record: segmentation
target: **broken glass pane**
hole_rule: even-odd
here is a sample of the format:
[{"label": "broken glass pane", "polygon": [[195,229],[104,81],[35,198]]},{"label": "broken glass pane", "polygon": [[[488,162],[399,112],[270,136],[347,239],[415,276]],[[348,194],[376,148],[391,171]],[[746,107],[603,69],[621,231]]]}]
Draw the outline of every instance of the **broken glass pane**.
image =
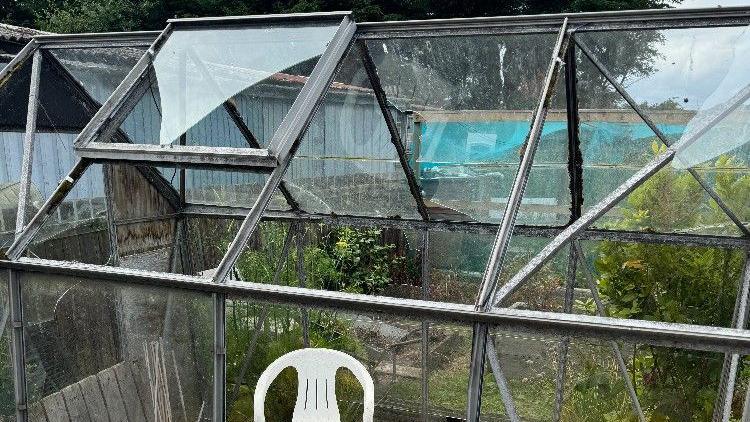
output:
[{"label": "broken glass pane", "polygon": [[159,144],[170,144],[222,104],[248,88],[269,80],[292,84],[297,79],[303,85],[308,76],[339,25],[327,23],[315,25],[295,26],[260,26],[203,30],[178,30],[173,33],[153,61],[153,66],[159,87],[162,121],[159,137]]}]

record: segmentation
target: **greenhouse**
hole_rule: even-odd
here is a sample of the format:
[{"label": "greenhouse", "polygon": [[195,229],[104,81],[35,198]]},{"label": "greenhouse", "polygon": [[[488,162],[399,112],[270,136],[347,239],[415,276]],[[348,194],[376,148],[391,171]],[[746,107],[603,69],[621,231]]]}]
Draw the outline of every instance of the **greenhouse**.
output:
[{"label": "greenhouse", "polygon": [[[750,421],[750,331],[746,330],[750,292],[750,144],[750,7],[725,7],[368,23],[357,23],[350,12],[172,19],[161,32],[33,35],[0,71],[0,243],[2,247],[0,305],[0,421],[286,421],[291,420],[464,421]],[[332,379],[304,375],[330,369]],[[328,359],[350,362],[341,368]]]}]

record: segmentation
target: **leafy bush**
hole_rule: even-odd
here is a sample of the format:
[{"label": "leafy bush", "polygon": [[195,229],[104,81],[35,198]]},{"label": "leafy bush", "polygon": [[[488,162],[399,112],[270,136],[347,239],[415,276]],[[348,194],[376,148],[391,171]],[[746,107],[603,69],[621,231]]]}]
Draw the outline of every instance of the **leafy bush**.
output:
[{"label": "leafy bush", "polygon": [[[304,247],[303,260],[308,287],[356,293],[375,294],[380,293],[404,267],[406,260],[395,254],[395,244],[383,244],[381,229],[358,229],[347,227],[331,229],[319,225],[320,239],[313,239],[310,244]],[[236,266],[245,280],[269,282],[273,280],[277,262],[281,255],[286,230],[284,226],[279,224],[264,224],[256,242],[261,246],[244,252]],[[298,258],[294,244],[290,249],[285,268],[293,270],[282,272],[278,283],[289,285],[298,285],[298,277],[295,270]],[[306,238],[314,237],[317,233],[313,230],[307,230]]]}]

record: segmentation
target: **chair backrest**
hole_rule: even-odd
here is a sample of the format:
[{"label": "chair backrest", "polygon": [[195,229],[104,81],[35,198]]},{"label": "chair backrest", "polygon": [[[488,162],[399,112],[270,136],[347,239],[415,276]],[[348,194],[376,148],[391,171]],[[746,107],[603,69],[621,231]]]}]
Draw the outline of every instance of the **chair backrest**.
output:
[{"label": "chair backrest", "polygon": [[298,378],[298,392],[292,422],[306,422],[321,421],[332,422],[341,421],[335,393],[335,376],[338,369],[343,367],[349,369],[361,384],[364,392],[364,407],[363,422],[369,422],[373,421],[374,407],[374,384],[372,378],[364,366],[358,361],[346,353],[334,350],[318,348],[307,348],[290,352],[276,359],[261,375],[257,383],[254,396],[254,422],[265,422],[264,405],[266,394],[271,383],[284,368],[293,367],[297,370]]}]

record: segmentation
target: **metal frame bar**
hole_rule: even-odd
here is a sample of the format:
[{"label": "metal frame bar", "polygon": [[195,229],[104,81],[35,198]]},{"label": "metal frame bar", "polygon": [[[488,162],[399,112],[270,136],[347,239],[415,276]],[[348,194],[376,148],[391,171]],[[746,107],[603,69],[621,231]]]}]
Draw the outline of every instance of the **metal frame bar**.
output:
[{"label": "metal frame bar", "polygon": [[34,36],[33,39],[42,49],[96,48],[133,47],[143,46],[147,47],[151,45],[156,38],[160,35],[162,31],[132,31],[130,32],[82,33],[74,34],[47,34]]},{"label": "metal frame bar", "polygon": [[175,18],[167,20],[168,23],[180,28],[187,27],[203,27],[205,26],[218,27],[225,25],[239,26],[240,25],[246,26],[248,25],[286,23],[319,23],[329,21],[333,23],[339,23],[343,18],[351,16],[352,11],[332,11],[330,12],[294,13],[255,15],[233,16],[203,17],[195,18]]},{"label": "metal frame bar", "polygon": [[77,148],[78,155],[96,162],[127,162],[168,167],[212,168],[217,169],[228,169],[232,168],[249,171],[269,172],[277,166],[277,159],[265,149],[222,147],[171,145],[167,147],[150,144],[135,144],[94,142],[88,146]]},{"label": "metal frame bar", "polygon": [[473,305],[376,296],[238,281],[215,283],[208,279],[195,276],[152,272],[115,267],[49,260],[23,258],[16,261],[0,260],[0,268],[11,270],[87,278],[97,282],[109,281],[134,285],[144,285],[230,295],[234,297],[246,297],[260,302],[285,305],[344,310],[365,313],[387,313],[398,316],[435,321],[448,321],[470,324],[480,323],[501,329],[555,336],[582,336],[587,338],[636,342],[695,350],[718,351],[750,355],[750,331],[741,329],[605,317],[503,308],[496,308],[489,311],[476,310]]},{"label": "metal frame bar", "polygon": [[226,420],[226,336],[225,325],[226,321],[225,317],[226,313],[226,293],[220,292],[213,293],[214,345],[213,374],[213,420],[222,421]]},{"label": "metal frame bar", "polygon": [[357,43],[364,66],[388,129],[390,136],[391,142],[395,148],[402,169],[406,178],[409,189],[412,196],[416,203],[417,210],[423,220],[429,220],[429,215],[417,180],[406,156],[406,151],[393,117],[388,108],[388,103],[386,94],[382,87],[376,68],[365,41],[359,40]]},{"label": "metal frame bar", "polygon": [[[301,287],[306,288],[307,284],[306,274],[304,266],[304,246],[305,228],[303,224],[294,224],[290,229],[294,228],[296,240],[296,270],[300,288]],[[305,306],[300,309],[302,325],[302,339],[304,348],[310,348],[309,320],[309,311]]]},{"label": "metal frame bar", "polygon": [[750,422],[750,388],[748,388],[745,397],[743,404],[743,411],[741,421],[744,422]]},{"label": "metal frame bar", "polygon": [[484,309],[492,305],[488,303],[495,288],[499,274],[502,268],[504,256],[514,228],[516,218],[524,193],[527,181],[542,132],[547,112],[553,93],[558,74],[563,62],[563,57],[566,52],[570,36],[566,19],[560,28],[541,94],[528,135],[520,165],[514,180],[493,247],[491,254],[486,267],[475,306]]},{"label": "metal frame bar", "polygon": [[[722,370],[722,375],[715,405],[714,420],[720,420],[724,422],[728,422],[730,418],[739,363],[740,355],[736,354],[726,354],[724,364]],[[750,298],[750,256],[746,254],[740,285],[737,295],[732,326],[739,329],[745,329],[747,324],[748,314],[748,302]]]},{"label": "metal frame bar", "polygon": [[102,166],[102,173],[104,188],[105,202],[109,244],[110,249],[108,261],[109,265],[119,266],[119,247],[116,217],[116,207],[114,197],[113,174],[113,164],[106,164]]},{"label": "metal frame bar", "polygon": [[41,75],[42,59],[42,55],[40,50],[36,49],[33,54],[27,109],[26,128],[23,143],[23,154],[21,166],[21,174],[18,199],[18,205],[16,217],[16,238],[19,236],[25,224],[28,199],[29,192],[31,188],[32,166],[39,102],[40,79]]},{"label": "metal frame bar", "polygon": [[[481,234],[496,234],[499,224],[485,223],[413,219],[405,218],[395,219],[376,217],[280,211],[267,211],[261,218],[266,221],[303,221],[307,223],[316,223],[345,226],[392,228],[407,230],[429,230],[435,232],[457,232]],[[750,248],[750,240],[740,237],[709,235],[699,235],[684,233],[666,233],[639,231],[596,229],[585,229],[577,235],[580,240],[605,241],[603,240],[631,243],[668,244],[684,246],[696,246],[745,249]],[[187,216],[198,217],[243,219],[251,208],[233,207],[198,204],[187,204],[182,213]],[[513,236],[554,238],[567,227],[515,225]]]},{"label": "metal frame bar", "polygon": [[[665,146],[670,147],[672,144],[671,140],[664,134],[647,114],[630,95],[627,91],[614,77],[604,65],[581,39],[576,39],[575,43],[596,68],[615,89],[635,112],[654,133]],[[750,231],[741,220],[729,207],[708,183],[692,168],[688,168],[687,171],[716,203],[724,213],[738,228],[742,232],[744,236],[750,236]]]},{"label": "metal frame bar", "polygon": [[32,39],[32,40],[25,45],[19,53],[15,55],[13,59],[0,70],[0,87],[3,87],[16,71],[18,71],[26,62],[30,58],[34,55],[39,46],[37,42]]},{"label": "metal frame bar", "polygon": [[[570,337],[565,336],[561,339],[558,346],[558,365],[555,383],[555,397],[552,418],[552,422],[559,422],[561,417],[563,401],[564,401],[564,390],[567,373],[567,364],[570,345]],[[576,250],[572,246],[569,250],[568,268],[567,271],[564,295],[563,313],[572,313],[575,285],[577,269],[578,257]]]},{"label": "metal frame bar", "polygon": [[[505,253],[514,229],[515,223],[540,137],[559,71],[563,63],[562,59],[566,52],[570,36],[567,18],[560,27],[539,100],[524,148],[524,152],[510,192],[508,200],[480,286],[475,305],[476,310],[485,310],[492,307],[490,301],[502,267]],[[481,408],[481,399],[486,347],[489,327],[477,325],[473,327],[472,356],[468,389],[467,421],[479,421]]]},{"label": "metal frame bar", "polygon": [[486,351],[487,359],[490,365],[490,368],[497,385],[505,409],[506,415],[511,422],[521,422],[514,400],[510,391],[510,387],[499,360],[498,353],[494,342],[494,338],[490,335],[487,340]]},{"label": "metal frame bar", "polygon": [[24,325],[21,284],[19,278],[21,275],[16,271],[8,270],[8,297],[10,310],[11,338],[11,352],[16,414],[16,420],[20,422],[26,422],[28,414],[28,403],[25,367],[25,346]]},{"label": "metal frame bar", "polygon": [[[420,379],[421,385],[421,399],[420,408],[421,418],[423,422],[429,422],[430,417],[429,408],[429,353],[429,321],[422,321],[421,326],[421,347],[420,351],[421,355],[421,375]],[[430,234],[429,230],[422,231],[421,248],[421,260],[420,264],[421,272],[421,298],[424,300],[429,300],[430,292],[430,271],[431,267],[429,257]]]},{"label": "metal frame bar", "polygon": [[750,23],[750,8],[744,6],[734,7],[679,9],[665,9],[549,14],[491,17],[397,21],[385,22],[367,22],[359,24],[360,29],[358,34],[359,38],[393,38],[456,35],[531,32],[555,33],[565,18],[569,19],[570,27],[576,27],[578,31],[591,31],[633,29],[665,29],[679,27],[699,27],[741,25]]}]

